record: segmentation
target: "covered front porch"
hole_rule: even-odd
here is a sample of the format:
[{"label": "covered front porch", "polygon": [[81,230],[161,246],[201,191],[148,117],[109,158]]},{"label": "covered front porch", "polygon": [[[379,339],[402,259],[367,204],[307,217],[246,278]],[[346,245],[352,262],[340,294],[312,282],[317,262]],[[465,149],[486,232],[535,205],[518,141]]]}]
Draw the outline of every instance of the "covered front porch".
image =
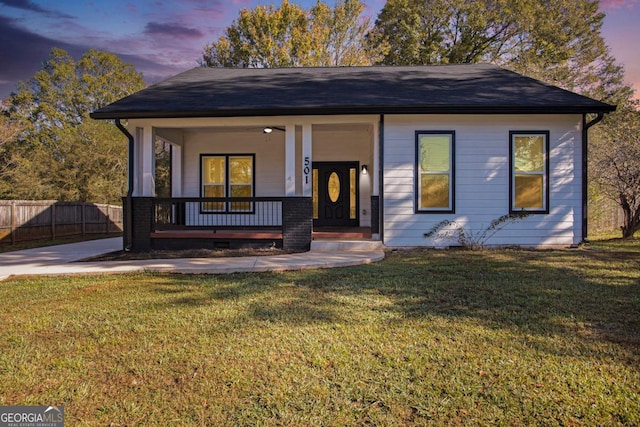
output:
[{"label": "covered front porch", "polygon": [[[289,250],[307,250],[314,238],[338,238],[380,240],[379,178],[380,116],[357,116],[133,119],[128,122],[126,130],[130,139],[130,190],[125,200],[125,248],[132,250],[238,247],[277,247]],[[156,148],[160,144],[170,147],[170,197],[158,197],[156,193]]]}]

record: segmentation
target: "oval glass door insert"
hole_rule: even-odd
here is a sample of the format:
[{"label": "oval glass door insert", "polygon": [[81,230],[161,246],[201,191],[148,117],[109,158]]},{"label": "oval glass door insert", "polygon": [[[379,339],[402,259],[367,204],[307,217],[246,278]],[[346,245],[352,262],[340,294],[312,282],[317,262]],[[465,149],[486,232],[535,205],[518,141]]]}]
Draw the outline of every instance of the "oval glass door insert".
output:
[{"label": "oval glass door insert", "polygon": [[328,194],[330,199],[332,203],[336,203],[338,201],[340,194],[340,179],[337,173],[334,170],[329,177],[328,182]]}]

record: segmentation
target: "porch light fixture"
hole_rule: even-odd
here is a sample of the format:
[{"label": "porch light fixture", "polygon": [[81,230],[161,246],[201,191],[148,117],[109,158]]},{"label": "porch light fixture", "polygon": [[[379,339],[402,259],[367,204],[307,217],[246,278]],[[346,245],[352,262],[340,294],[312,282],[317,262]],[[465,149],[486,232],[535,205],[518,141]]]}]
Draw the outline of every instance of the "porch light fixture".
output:
[{"label": "porch light fixture", "polygon": [[366,164],[364,165],[362,165],[361,171],[362,175],[368,175],[368,169]]},{"label": "porch light fixture", "polygon": [[272,127],[268,126],[263,128],[263,133],[267,134],[271,134],[273,131],[274,130],[285,131],[285,129],[280,127]]}]

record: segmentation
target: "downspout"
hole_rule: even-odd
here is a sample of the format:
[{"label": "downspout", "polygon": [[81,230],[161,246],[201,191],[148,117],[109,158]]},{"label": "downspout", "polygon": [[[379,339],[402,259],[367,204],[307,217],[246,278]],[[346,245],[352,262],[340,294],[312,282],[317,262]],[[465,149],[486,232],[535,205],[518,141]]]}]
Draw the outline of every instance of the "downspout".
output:
[{"label": "downspout", "polygon": [[118,128],[128,139],[128,187],[125,202],[125,210],[126,214],[124,219],[125,223],[124,225],[126,232],[126,238],[123,250],[128,252],[131,248],[133,236],[132,227],[133,223],[132,204],[132,199],[134,176],[134,138],[121,123],[120,119],[116,119],[115,123]]},{"label": "downspout", "polygon": [[588,235],[588,129],[603,120],[604,116],[604,112],[598,112],[597,117],[587,123],[587,115],[583,113],[582,128],[582,241],[586,243]]},{"label": "downspout", "polygon": [[379,238],[384,246],[384,159],[384,114],[380,114],[379,127],[379,141],[378,160],[379,180],[379,188],[378,192],[379,196]]}]

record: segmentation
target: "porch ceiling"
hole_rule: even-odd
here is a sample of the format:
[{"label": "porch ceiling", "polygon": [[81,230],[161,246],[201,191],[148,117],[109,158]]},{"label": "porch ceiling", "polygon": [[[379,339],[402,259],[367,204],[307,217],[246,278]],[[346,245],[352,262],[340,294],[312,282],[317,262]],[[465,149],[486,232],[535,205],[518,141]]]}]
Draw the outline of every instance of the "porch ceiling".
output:
[{"label": "porch ceiling", "polygon": [[[155,128],[161,131],[167,129],[171,130],[178,129],[184,132],[199,132],[204,131],[214,133],[222,133],[226,134],[233,133],[249,133],[254,132],[262,134],[265,126],[284,128],[284,124],[275,121],[261,126],[257,126],[253,125],[249,126],[190,126],[178,128],[168,127],[167,128],[161,127]],[[342,123],[328,124],[324,124],[316,124],[312,125],[313,131],[324,132],[348,131],[363,132],[371,131],[372,125],[368,123]]]}]

